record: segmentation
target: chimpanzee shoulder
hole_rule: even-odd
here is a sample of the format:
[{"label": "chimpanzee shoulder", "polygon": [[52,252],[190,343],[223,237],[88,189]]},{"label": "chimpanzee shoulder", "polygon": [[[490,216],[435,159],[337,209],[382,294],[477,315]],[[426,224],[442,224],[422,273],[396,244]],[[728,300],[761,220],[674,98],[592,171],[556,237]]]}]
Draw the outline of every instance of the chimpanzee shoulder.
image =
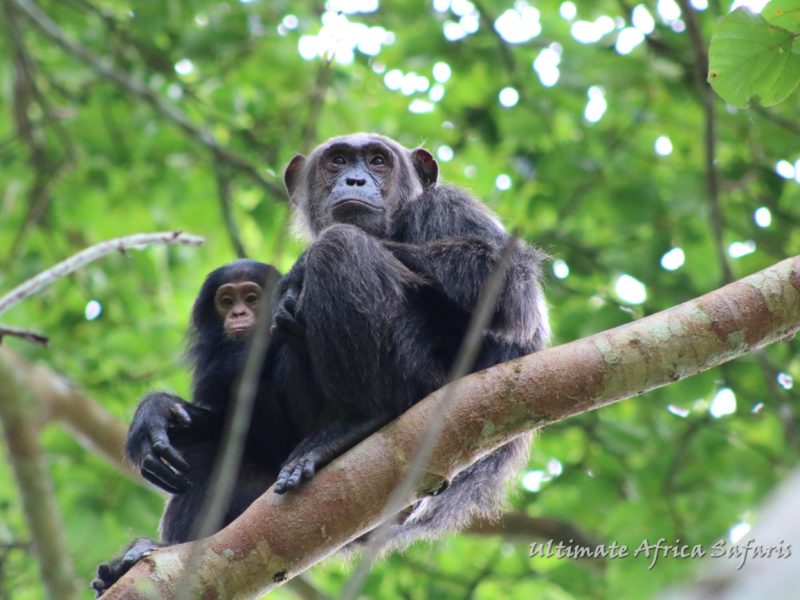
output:
[{"label": "chimpanzee shoulder", "polygon": [[486,206],[464,190],[450,184],[441,184],[426,188],[418,197],[405,202],[393,216],[390,236],[392,240],[418,244],[448,237],[476,237],[500,244],[506,239],[507,235],[499,221]]}]

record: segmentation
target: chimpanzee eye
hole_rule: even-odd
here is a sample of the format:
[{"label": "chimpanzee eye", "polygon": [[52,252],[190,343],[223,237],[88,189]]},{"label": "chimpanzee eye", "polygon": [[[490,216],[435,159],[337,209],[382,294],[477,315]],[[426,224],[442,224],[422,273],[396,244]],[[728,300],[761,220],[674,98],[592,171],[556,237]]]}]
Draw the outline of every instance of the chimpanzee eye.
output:
[{"label": "chimpanzee eye", "polygon": [[221,307],[226,308],[230,308],[234,305],[234,301],[232,297],[228,296],[224,296],[219,299],[219,303]]},{"label": "chimpanzee eye", "polygon": [[370,161],[370,164],[374,166],[384,166],[386,163],[386,159],[384,155],[380,154],[376,154]]},{"label": "chimpanzee eye", "polygon": [[259,295],[252,293],[254,294],[249,294],[245,299],[248,304],[253,305],[257,303],[259,299]]},{"label": "chimpanzee eye", "polygon": [[331,160],[331,163],[338,166],[341,166],[346,164],[346,160],[344,156],[340,154],[336,154],[338,155],[333,156]]}]

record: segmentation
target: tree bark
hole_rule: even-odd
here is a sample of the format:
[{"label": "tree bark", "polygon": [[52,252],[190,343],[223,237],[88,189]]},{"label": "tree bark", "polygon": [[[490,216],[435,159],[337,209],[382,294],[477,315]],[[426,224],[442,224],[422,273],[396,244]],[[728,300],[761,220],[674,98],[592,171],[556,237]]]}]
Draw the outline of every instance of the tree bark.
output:
[{"label": "tree bark", "polygon": [[39,443],[36,413],[39,407],[30,401],[30,394],[18,391],[12,372],[8,366],[0,362],[0,420],[5,436],[10,461],[18,484],[26,519],[31,535],[33,547],[38,560],[44,586],[50,597],[67,600],[77,599],[79,580],[76,576],[74,566],[67,549],[61,516],[55,500],[54,491],[43,452]]},{"label": "tree bark", "polygon": [[[795,257],[682,305],[599,334],[511,361],[469,376],[457,383],[460,391],[449,412],[422,485],[431,490],[431,480],[449,478],[482,455],[527,430],[536,429],[679,380],[769,344],[789,338],[800,328],[800,257]],[[436,391],[395,421],[326,467],[299,492],[279,496],[270,489],[231,525],[201,542],[207,545],[194,575],[193,598],[249,598],[264,593],[306,569],[377,525],[381,511],[414,452],[443,390]],[[191,543],[160,549],[138,564],[108,592],[105,599],[174,598],[174,587],[189,554]]]},{"label": "tree bark", "polygon": [[[60,421],[83,447],[104,457],[109,463],[136,483],[144,485],[142,477],[122,458],[127,426],[105,409],[96,401],[88,397],[68,379],[42,364],[33,364],[8,348],[0,346],[0,365],[6,365],[9,389],[17,393],[27,390],[35,410],[31,415],[36,425],[41,427],[51,420]],[[147,485],[148,489],[157,489]]]}]

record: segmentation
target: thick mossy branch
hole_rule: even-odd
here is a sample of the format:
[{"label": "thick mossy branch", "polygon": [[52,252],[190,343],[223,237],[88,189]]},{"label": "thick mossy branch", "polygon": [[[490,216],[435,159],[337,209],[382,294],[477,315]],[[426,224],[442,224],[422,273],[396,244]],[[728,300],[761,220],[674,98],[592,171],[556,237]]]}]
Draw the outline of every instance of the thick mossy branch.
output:
[{"label": "thick mossy branch", "polygon": [[[800,257],[796,257],[674,308],[599,334],[521,358],[466,377],[459,383],[459,395],[450,409],[427,471],[450,477],[488,451],[529,429],[536,429],[676,381],[793,335],[800,327]],[[280,496],[269,490],[236,521],[207,540],[207,549],[197,569],[199,586],[194,595],[205,598],[245,598],[261,594],[305,570],[377,524],[382,509],[419,444],[421,435],[445,391],[439,389],[392,423],[325,468],[299,492]],[[105,595],[106,600],[142,598],[174,598],[174,585],[189,554],[189,544],[163,548],[136,566]]]}]

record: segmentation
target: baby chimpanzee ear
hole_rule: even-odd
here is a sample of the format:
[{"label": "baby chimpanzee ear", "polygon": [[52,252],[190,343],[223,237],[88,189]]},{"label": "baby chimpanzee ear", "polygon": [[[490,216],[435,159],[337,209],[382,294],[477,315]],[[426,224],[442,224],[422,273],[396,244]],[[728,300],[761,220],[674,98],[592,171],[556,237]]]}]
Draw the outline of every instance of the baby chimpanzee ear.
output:
[{"label": "baby chimpanzee ear", "polygon": [[424,188],[430,187],[436,184],[438,179],[438,165],[435,159],[431,153],[423,148],[418,148],[412,151],[412,161],[416,171]]},{"label": "baby chimpanzee ear", "polygon": [[286,168],[284,174],[284,182],[291,202],[297,186],[300,180],[300,173],[306,162],[305,156],[299,154],[294,156]]}]

